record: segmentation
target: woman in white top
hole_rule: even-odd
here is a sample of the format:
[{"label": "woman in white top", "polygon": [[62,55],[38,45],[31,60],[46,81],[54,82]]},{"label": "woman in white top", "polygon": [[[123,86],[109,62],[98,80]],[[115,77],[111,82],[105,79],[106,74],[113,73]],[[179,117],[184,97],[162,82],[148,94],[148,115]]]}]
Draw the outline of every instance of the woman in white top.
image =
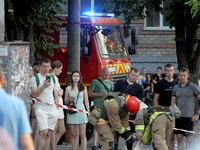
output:
[{"label": "woman in white top", "polygon": [[[64,117],[64,113],[62,108],[59,108],[59,115],[58,120],[56,126],[54,130],[51,134],[51,149],[55,149],[58,142],[61,137],[65,132]],[[62,72],[63,65],[60,61],[56,60],[57,61],[52,62],[51,67],[50,75],[51,74],[54,76],[55,80],[58,80],[57,76]],[[59,89],[60,89],[58,94],[59,96],[59,104],[63,105],[63,101],[62,97],[63,93],[63,88],[62,90],[59,84]]]}]

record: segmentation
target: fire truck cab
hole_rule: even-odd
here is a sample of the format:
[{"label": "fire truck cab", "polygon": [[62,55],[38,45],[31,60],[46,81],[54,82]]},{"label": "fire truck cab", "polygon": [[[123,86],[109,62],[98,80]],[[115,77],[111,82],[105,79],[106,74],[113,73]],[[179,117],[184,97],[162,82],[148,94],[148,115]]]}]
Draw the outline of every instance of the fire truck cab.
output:
[{"label": "fire truck cab", "polygon": [[[129,52],[125,45],[124,39],[122,31],[122,27],[118,19],[113,17],[105,16],[95,17],[97,16],[82,16],[81,19],[80,39],[81,43],[80,52],[80,70],[83,78],[82,79],[85,86],[89,87],[92,80],[99,77],[101,74],[102,69],[106,66],[108,67],[111,73],[110,80],[114,82],[119,79],[126,78],[131,68],[130,63],[129,54],[134,54],[135,50],[133,45],[129,47]],[[62,86],[66,86],[67,68],[67,52],[66,54],[67,48],[67,28],[68,16],[63,16],[67,19],[63,21],[62,20],[61,31],[54,30],[53,36],[56,44],[60,44],[62,48],[54,51],[54,56],[50,58],[51,61],[58,60],[62,62],[64,66],[63,67],[63,71],[59,77],[59,81]]]}]

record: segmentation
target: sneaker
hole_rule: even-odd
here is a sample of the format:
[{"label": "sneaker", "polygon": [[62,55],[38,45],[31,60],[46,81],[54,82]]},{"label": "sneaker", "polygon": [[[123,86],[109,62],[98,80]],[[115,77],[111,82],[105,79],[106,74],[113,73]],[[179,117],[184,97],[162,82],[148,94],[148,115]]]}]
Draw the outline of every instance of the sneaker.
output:
[{"label": "sneaker", "polygon": [[98,148],[95,144],[95,146],[93,146],[91,150],[98,150]]}]

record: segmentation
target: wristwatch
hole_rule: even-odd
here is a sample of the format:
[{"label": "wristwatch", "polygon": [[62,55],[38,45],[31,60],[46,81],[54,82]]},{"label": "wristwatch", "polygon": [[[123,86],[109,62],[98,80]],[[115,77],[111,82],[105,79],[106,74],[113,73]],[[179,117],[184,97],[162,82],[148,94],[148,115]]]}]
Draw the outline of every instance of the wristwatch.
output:
[{"label": "wristwatch", "polygon": [[197,112],[196,115],[197,113],[200,117],[200,113]]}]

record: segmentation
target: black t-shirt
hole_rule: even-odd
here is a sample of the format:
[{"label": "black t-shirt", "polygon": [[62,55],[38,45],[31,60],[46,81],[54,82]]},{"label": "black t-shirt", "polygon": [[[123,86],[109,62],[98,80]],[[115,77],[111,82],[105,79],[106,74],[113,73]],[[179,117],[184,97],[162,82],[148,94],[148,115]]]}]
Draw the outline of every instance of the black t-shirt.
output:
[{"label": "black t-shirt", "polygon": [[[145,89],[149,87],[152,87],[152,84],[150,83],[146,83],[146,82],[141,85],[143,85],[143,89]],[[147,90],[144,92],[148,93],[151,93],[151,89]]]},{"label": "black t-shirt", "polygon": [[171,81],[173,82],[169,82],[165,79],[161,79],[163,80],[158,81],[157,85],[155,89],[155,93],[159,94],[158,103],[159,105],[164,106],[168,106],[168,108],[171,104],[171,102],[172,92],[175,85],[179,83],[175,80]]},{"label": "black t-shirt", "polygon": [[123,80],[118,80],[115,85],[114,90],[114,92],[121,92],[125,94],[129,94],[133,96],[135,96],[139,99],[142,100],[143,98],[143,90],[142,86],[135,82],[135,83],[129,85],[129,82],[128,84],[127,79],[121,79]]},{"label": "black t-shirt", "polygon": [[[156,73],[154,76],[153,74],[153,78],[155,81],[159,81],[160,80],[158,75]],[[165,75],[163,74],[160,76],[163,78],[165,78]]]}]

